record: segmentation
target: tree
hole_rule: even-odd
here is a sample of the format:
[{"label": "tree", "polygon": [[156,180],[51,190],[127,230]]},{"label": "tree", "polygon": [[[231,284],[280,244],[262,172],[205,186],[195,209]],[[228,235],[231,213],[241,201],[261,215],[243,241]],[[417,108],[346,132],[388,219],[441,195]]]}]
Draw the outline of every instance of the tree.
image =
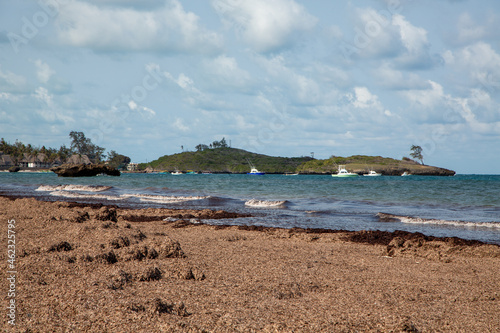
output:
[{"label": "tree", "polygon": [[422,148],[421,147],[416,145],[412,145],[410,150],[413,152],[409,155],[415,159],[421,160],[420,161],[423,166],[424,165],[422,152]]},{"label": "tree", "polygon": [[125,169],[127,164],[129,164],[131,161],[130,157],[116,153],[116,151],[112,150],[108,155],[108,164],[112,167],[119,169]]},{"label": "tree", "polygon": [[72,140],[70,148],[72,153],[76,153],[82,155],[86,155],[92,160],[98,162],[100,161],[105,149],[96,145],[92,143],[90,139],[85,137],[85,134],[82,132],[71,131],[69,135]]},{"label": "tree", "polygon": [[59,149],[57,152],[57,156],[62,160],[60,161],[65,161],[66,159],[70,157],[71,153],[72,153],[70,148],[68,148],[63,144]]},{"label": "tree", "polygon": [[204,144],[199,144],[194,148],[198,151],[203,151],[210,148],[208,147],[210,146],[208,146]]},{"label": "tree", "polygon": [[220,146],[220,147],[225,148],[229,147],[228,146],[226,141],[224,137],[223,137],[221,141],[219,142]]}]

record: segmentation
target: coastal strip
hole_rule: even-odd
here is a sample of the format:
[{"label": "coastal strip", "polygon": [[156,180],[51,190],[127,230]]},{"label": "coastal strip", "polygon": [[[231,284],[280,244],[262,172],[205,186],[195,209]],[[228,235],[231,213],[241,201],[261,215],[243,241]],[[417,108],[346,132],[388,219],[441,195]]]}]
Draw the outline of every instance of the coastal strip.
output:
[{"label": "coastal strip", "polygon": [[[111,205],[37,201],[33,198],[0,198],[0,219],[16,221],[16,233],[23,234],[23,241],[16,245],[17,262],[16,297],[16,326],[24,330],[141,331],[306,331],[475,331],[482,332],[493,331],[500,323],[496,311],[500,301],[499,291],[500,246],[455,238],[441,238],[406,232],[352,231],[295,228],[285,229],[256,226],[232,226],[229,221],[249,216],[218,210],[165,209],[159,208],[128,209]],[[206,219],[221,222],[216,225],[204,224]],[[2,280],[8,277],[4,270]]]}]

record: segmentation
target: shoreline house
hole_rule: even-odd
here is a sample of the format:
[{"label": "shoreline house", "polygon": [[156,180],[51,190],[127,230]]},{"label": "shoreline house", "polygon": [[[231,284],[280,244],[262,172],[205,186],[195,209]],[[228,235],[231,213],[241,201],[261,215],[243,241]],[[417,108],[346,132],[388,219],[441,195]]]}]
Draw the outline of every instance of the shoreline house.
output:
[{"label": "shoreline house", "polygon": [[15,166],[15,164],[11,156],[7,154],[3,154],[3,152],[0,152],[0,167],[3,168],[9,168],[13,166]]},{"label": "shoreline house", "polygon": [[84,165],[92,164],[91,160],[89,159],[87,155],[83,155],[75,154],[71,156],[64,162],[58,157],[54,159],[49,159],[47,155],[43,153],[39,153],[35,155],[31,155],[27,153],[23,153],[23,158],[20,160],[11,156],[0,151],[0,169],[7,169],[14,166],[19,167],[23,169],[49,169],[52,167],[59,166],[64,163],[75,164],[86,164]]},{"label": "shoreline house", "polygon": [[45,153],[40,153],[36,155],[29,155],[25,153],[23,158],[22,160],[18,162],[18,166],[24,168],[49,168],[53,165],[51,164],[53,163],[49,162],[48,158]]},{"label": "shoreline house", "polygon": [[128,163],[126,169],[127,167],[127,171],[137,171],[138,167],[138,163]]}]

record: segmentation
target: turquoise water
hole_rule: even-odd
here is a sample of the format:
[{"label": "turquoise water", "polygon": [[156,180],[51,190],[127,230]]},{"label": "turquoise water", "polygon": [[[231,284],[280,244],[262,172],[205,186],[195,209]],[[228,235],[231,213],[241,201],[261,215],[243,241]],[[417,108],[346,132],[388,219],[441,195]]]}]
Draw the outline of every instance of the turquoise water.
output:
[{"label": "turquoise water", "polygon": [[[335,178],[330,176],[308,175],[289,176],[279,175],[267,175],[263,176],[218,174],[204,175],[124,174],[120,177],[60,178],[52,173],[0,173],[0,194],[44,197],[48,200],[66,200],[88,202],[103,202],[130,207],[178,207],[222,209],[251,213],[255,217],[228,221],[223,223],[252,224],[285,227],[302,227],[356,230],[404,230],[438,236],[455,236],[470,239],[476,239],[500,244],[500,175],[459,175],[452,177],[432,177],[428,176]],[[392,214],[397,219],[386,222],[378,217],[378,213]],[[222,223],[221,221],[208,221],[212,223]]]}]

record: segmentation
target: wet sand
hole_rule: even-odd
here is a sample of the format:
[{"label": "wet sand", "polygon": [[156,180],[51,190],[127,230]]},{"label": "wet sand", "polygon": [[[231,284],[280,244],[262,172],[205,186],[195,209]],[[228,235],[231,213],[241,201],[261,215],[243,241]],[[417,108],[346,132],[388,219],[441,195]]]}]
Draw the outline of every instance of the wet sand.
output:
[{"label": "wet sand", "polygon": [[[220,211],[200,210],[143,209],[135,210],[98,205],[88,205],[65,202],[43,202],[30,198],[19,199],[0,197],[0,216],[2,230],[0,258],[4,264],[0,276],[2,283],[2,326],[9,331],[22,332],[405,332],[498,332],[500,325],[500,246],[456,239],[444,239],[403,232],[358,232],[205,225],[203,219],[237,218],[237,214]],[[7,223],[15,219],[16,244],[15,327],[8,323],[8,301],[7,244]]]}]

